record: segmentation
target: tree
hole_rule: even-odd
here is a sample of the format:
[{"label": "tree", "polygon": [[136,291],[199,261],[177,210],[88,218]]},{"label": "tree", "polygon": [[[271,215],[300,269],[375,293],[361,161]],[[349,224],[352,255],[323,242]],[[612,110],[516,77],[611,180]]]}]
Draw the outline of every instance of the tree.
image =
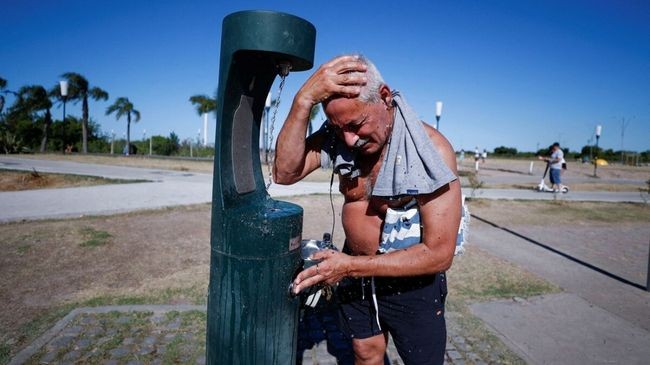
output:
[{"label": "tree", "polygon": [[494,149],[493,153],[494,155],[503,156],[516,156],[518,152],[516,148],[503,146],[499,146]]},{"label": "tree", "polygon": [[207,114],[211,112],[215,112],[217,109],[217,100],[208,96],[203,94],[204,95],[194,95],[189,98],[189,100],[196,108],[196,110],[199,115]]},{"label": "tree", "polygon": [[108,107],[106,111],[106,115],[109,115],[115,112],[116,120],[118,120],[123,116],[127,115],[127,142],[126,155],[128,156],[130,153],[130,131],[131,117],[132,113],[135,118],[134,122],[140,121],[140,113],[138,110],[134,109],[134,105],[130,102],[128,98],[124,97],[119,97],[112,105]]},{"label": "tree", "polygon": [[8,84],[7,80],[1,77],[0,78],[0,122],[4,122],[3,114],[2,113],[6,104],[6,100],[3,94],[12,94],[17,97],[18,97],[17,93],[13,91],[6,89],[7,84]]},{"label": "tree", "polygon": [[26,109],[27,113],[32,115],[33,120],[38,112],[44,112],[43,119],[42,134],[40,146],[40,152],[42,153],[46,151],[47,141],[50,128],[52,124],[51,109],[53,105],[47,90],[43,86],[37,85],[23,86],[18,92],[19,98]]},{"label": "tree", "polygon": [[[189,98],[189,100],[196,108],[198,114],[203,115],[204,119],[204,132],[205,134],[207,129],[208,115],[211,112],[216,112],[217,108],[217,100],[206,95],[194,95]],[[207,136],[204,136],[205,143],[207,143]]]},{"label": "tree", "polygon": [[[16,98],[8,113],[8,122],[10,128],[22,141],[25,147],[30,148],[35,148],[38,143],[38,139],[40,139],[40,151],[44,153],[47,142],[49,129],[52,123],[51,110],[52,104],[47,91],[43,86],[37,85],[28,85],[20,88],[16,94]],[[42,122],[42,131],[37,130]],[[42,121],[38,120],[42,118]]]},{"label": "tree", "polygon": [[8,81],[0,77],[0,116],[1,116],[5,103],[5,99],[2,93],[5,93],[4,89],[5,89]]},{"label": "tree", "polygon": [[109,96],[107,92],[98,87],[90,87],[88,80],[80,74],[71,72],[67,72],[62,75],[68,82],[68,99],[74,102],[75,104],[80,101],[82,102],[82,152],[87,154],[88,128],[89,113],[88,100],[90,98],[96,101],[101,100],[108,100]]},{"label": "tree", "polygon": [[[71,115],[66,117],[64,121],[57,121],[53,123],[51,130],[51,137],[48,144],[50,149],[63,152],[66,148],[71,147],[72,151],[75,151],[75,143],[79,143],[82,135],[80,118],[79,119]],[[90,124],[92,127],[92,122]]]}]

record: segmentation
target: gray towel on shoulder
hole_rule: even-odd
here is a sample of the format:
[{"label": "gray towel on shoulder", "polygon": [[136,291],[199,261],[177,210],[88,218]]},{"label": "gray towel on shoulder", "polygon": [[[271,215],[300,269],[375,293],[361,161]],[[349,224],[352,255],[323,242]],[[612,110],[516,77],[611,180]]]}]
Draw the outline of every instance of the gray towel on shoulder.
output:
[{"label": "gray towel on shoulder", "polygon": [[372,192],[372,196],[394,197],[392,196],[426,194],[431,193],[458,178],[446,164],[428,136],[421,121],[398,92],[394,90],[393,97],[397,109],[390,142]]},{"label": "gray towel on shoulder", "polygon": [[[397,108],[390,142],[372,192],[372,196],[393,197],[404,195],[414,195],[431,193],[457,178],[445,163],[426,133],[423,124],[397,91],[393,91],[393,99]],[[359,171],[355,164],[356,152],[347,147],[344,142],[337,138],[332,128],[326,120],[318,132],[327,134],[321,150],[321,164],[323,168],[333,167],[335,173],[348,178],[354,178],[359,175]]]}]

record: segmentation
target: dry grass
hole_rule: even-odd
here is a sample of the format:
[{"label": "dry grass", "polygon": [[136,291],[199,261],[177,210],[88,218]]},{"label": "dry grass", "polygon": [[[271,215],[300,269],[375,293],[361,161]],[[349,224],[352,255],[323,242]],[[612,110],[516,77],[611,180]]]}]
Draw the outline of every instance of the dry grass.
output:
[{"label": "dry grass", "polygon": [[650,208],[647,204],[631,203],[581,202],[560,200],[556,201],[528,201],[520,200],[508,201],[480,199],[473,199],[471,203],[471,212],[491,221],[506,223],[513,226],[530,225],[539,226],[562,225],[601,226],[605,225],[615,229],[619,229],[624,226],[644,225],[650,221]]},{"label": "dry grass", "polygon": [[30,158],[46,160],[69,161],[84,163],[102,164],[111,165],[148,168],[153,168],[180,171],[188,171],[210,173],[213,171],[213,161],[209,160],[170,158],[163,158],[133,155],[128,157],[120,155],[93,155],[71,154],[62,155],[60,154],[35,154],[31,155],[20,155],[21,158]]},{"label": "dry grass", "polygon": [[17,191],[39,189],[74,187],[90,186],[107,184],[122,183],[122,180],[112,179],[108,179],[99,177],[76,175],[62,174],[44,173],[36,171],[31,172],[0,169],[0,191]]}]

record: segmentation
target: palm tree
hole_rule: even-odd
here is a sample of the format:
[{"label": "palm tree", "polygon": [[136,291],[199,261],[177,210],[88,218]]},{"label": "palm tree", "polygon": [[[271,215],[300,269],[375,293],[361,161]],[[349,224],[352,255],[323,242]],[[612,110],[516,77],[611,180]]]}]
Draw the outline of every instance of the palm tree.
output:
[{"label": "palm tree", "polygon": [[134,105],[130,102],[128,98],[124,97],[120,97],[110,106],[106,109],[106,115],[109,115],[116,111],[116,120],[119,120],[122,116],[127,115],[127,142],[126,155],[128,156],[130,153],[130,133],[131,115],[133,114],[135,118],[134,122],[140,121],[140,113],[138,110],[134,109]]},{"label": "palm tree", "polygon": [[[0,78],[0,117],[2,116],[2,112],[3,112],[6,101],[5,97],[1,94],[12,94],[17,97],[19,96],[16,92],[6,89],[7,84],[8,84],[7,80],[1,77]],[[4,119],[0,119],[1,122]]]},{"label": "palm tree", "polygon": [[31,117],[33,120],[37,113],[44,111],[43,120],[43,135],[41,140],[40,151],[41,153],[45,152],[48,138],[49,130],[52,123],[51,111],[52,104],[47,90],[42,85],[31,85],[21,87],[17,93],[17,102],[14,108],[23,112]]},{"label": "palm tree", "polygon": [[4,89],[5,89],[8,81],[0,77],[0,117],[2,114],[2,113],[5,103],[5,99],[3,95],[1,95],[3,92],[4,94]]},{"label": "palm tree", "polygon": [[88,102],[88,98],[91,98],[96,101],[101,100],[108,100],[109,94],[99,87],[90,87],[87,79],[78,73],[68,72],[62,75],[68,82],[68,100],[74,101],[75,105],[78,101],[82,101],[82,152],[87,154],[88,127],[89,113]]},{"label": "palm tree", "polygon": [[22,86],[18,92],[24,105],[30,113],[34,113],[42,111],[46,111],[43,117],[43,136],[41,139],[41,146],[40,150],[42,154],[47,147],[47,137],[49,133],[50,127],[52,124],[52,114],[49,109],[52,109],[52,101],[50,100],[50,96],[43,86],[39,85]]},{"label": "palm tree", "polygon": [[204,95],[194,95],[189,98],[189,100],[192,104],[196,106],[197,113],[204,116],[204,145],[208,144],[207,143],[207,129],[208,113],[217,111],[217,100],[208,96],[203,94]]}]

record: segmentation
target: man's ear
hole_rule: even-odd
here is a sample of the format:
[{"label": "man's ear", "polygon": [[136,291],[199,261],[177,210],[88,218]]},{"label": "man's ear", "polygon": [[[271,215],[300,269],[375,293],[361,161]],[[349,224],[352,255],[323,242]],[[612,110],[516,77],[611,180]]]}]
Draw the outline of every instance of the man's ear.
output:
[{"label": "man's ear", "polygon": [[392,107],[392,103],[393,99],[392,98],[392,94],[390,89],[387,84],[383,84],[380,88],[379,91],[380,97],[382,101],[386,106],[388,108]]}]

